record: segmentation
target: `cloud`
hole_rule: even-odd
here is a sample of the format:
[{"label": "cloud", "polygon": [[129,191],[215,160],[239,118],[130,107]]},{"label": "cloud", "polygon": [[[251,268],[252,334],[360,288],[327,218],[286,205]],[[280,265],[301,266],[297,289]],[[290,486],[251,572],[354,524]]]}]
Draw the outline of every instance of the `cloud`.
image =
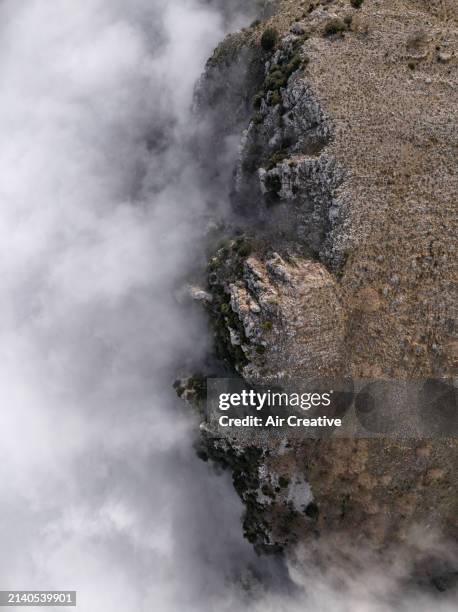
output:
[{"label": "cloud", "polygon": [[192,133],[191,103],[194,85],[210,52],[229,26],[214,7],[194,0],[146,1],[83,0],[71,4],[58,0],[29,0],[19,3],[6,0],[0,6],[0,78],[2,83],[0,160],[2,168],[0,232],[3,255],[1,259],[0,340],[2,346],[0,435],[2,488],[0,533],[3,545],[0,566],[4,588],[77,588],[81,610],[150,610],[152,603],[160,610],[200,610],[224,592],[224,582],[242,558],[253,560],[253,553],[241,537],[239,519],[242,508],[227,478],[218,477],[195,457],[192,447],[194,425],[176,401],[171,385],[179,363],[204,356],[209,342],[202,316],[177,303],[173,294],[189,270],[189,261],[202,256],[202,221],[206,203],[183,143]]}]

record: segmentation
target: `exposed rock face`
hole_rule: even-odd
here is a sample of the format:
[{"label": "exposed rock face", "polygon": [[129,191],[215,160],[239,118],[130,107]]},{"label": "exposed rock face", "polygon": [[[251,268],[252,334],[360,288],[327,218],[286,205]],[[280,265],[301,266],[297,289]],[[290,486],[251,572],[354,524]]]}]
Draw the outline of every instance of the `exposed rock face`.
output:
[{"label": "exposed rock face", "polygon": [[225,341],[230,344],[229,350],[239,348],[243,357],[236,365],[239,372],[248,382],[265,384],[274,381],[322,375],[342,375],[344,371],[345,325],[343,310],[340,303],[338,286],[335,279],[321,263],[295,256],[284,259],[276,252],[248,256],[235,267],[240,277],[234,278],[234,257],[240,258],[236,253],[237,243],[234,241],[218,252],[211,261],[212,273],[210,279],[211,286],[217,294],[217,315],[224,329],[230,331]]},{"label": "exposed rock face", "polygon": [[282,236],[299,242],[316,254],[325,249],[325,240],[337,216],[337,203],[333,197],[335,190],[342,181],[344,174],[331,157],[320,153],[331,137],[330,124],[307,82],[301,76],[301,67],[309,61],[302,51],[304,36],[289,35],[282,42],[281,47],[265,65],[265,78],[262,87],[253,100],[258,109],[243,136],[235,175],[233,196],[234,208],[246,216],[255,217],[258,223],[271,234],[270,240],[281,240]]},{"label": "exposed rock face", "polygon": [[[349,374],[356,378],[446,377],[457,373],[456,309],[458,280],[456,254],[458,180],[456,170],[458,96],[457,67],[457,8],[453,2],[365,1],[358,11],[345,2],[308,3],[282,2],[274,19],[239,34],[230,65],[226,67],[225,52],[216,52],[201,87],[200,104],[222,109],[218,140],[240,128],[241,134],[232,187],[232,200],[244,237],[230,237],[210,260],[206,302],[215,324],[215,336],[220,355],[249,382],[266,382],[279,378]],[[298,445],[278,444],[268,448],[240,447],[229,440],[219,444],[204,435],[202,453],[234,471],[234,484],[246,505],[245,530],[251,541],[261,548],[276,550],[326,534],[383,547],[406,541],[410,527],[418,524],[433,527],[454,538],[458,537],[456,499],[458,448],[456,440],[308,440]],[[282,36],[271,54],[260,50],[259,40],[266,25],[274,25]],[[248,96],[226,96],[235,73],[240,76],[244,59],[250,57],[244,79],[235,80],[237,92],[247,86]],[[227,84],[220,97],[214,97],[221,81]],[[247,103],[254,95],[254,109]]]}]

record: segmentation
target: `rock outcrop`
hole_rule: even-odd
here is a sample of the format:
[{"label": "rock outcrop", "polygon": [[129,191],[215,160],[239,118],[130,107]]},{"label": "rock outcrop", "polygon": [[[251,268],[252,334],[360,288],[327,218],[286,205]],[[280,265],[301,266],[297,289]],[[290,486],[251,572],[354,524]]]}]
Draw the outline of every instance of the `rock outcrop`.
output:
[{"label": "rock outcrop", "polygon": [[289,256],[285,259],[275,252],[255,253],[245,257],[239,253],[248,247],[244,240],[230,242],[219,250],[210,261],[211,272],[209,278],[210,287],[215,297],[212,301],[212,310],[223,351],[229,354],[239,353],[239,358],[232,361],[239,374],[250,383],[264,384],[314,376],[342,376],[345,370],[345,319],[339,296],[339,288],[335,279],[321,263],[298,256]]}]

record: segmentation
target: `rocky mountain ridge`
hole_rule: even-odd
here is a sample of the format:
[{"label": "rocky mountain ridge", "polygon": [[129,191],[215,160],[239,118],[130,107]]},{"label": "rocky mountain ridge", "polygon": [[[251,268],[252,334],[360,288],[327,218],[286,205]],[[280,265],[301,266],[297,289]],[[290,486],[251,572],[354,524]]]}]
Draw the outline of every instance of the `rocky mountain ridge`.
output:
[{"label": "rocky mountain ridge", "polygon": [[[199,112],[210,116],[218,157],[228,161],[233,214],[221,243],[208,260],[208,285],[202,289],[214,327],[218,356],[250,383],[309,376],[352,376],[356,378],[442,378],[456,375],[457,356],[456,323],[457,148],[458,144],[457,9],[453,2],[390,1],[366,0],[362,2],[278,2],[275,16],[227,38],[209,61],[197,95]],[[232,470],[235,487],[245,504],[244,532],[260,551],[292,550],[295,544],[327,538],[338,546],[349,541],[384,551],[401,544],[414,547],[408,536],[417,524],[454,539],[458,536],[456,488],[457,438],[429,440],[305,440],[299,444],[280,443],[264,448],[214,440],[203,432],[199,454]],[[233,139],[240,139],[236,155],[229,155]],[[179,392],[192,397],[184,382]]]}]

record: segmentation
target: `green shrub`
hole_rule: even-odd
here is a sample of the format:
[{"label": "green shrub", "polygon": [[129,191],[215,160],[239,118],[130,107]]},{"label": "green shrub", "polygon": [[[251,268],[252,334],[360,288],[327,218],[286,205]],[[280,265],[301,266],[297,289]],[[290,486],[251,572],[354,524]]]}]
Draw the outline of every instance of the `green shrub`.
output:
[{"label": "green shrub", "polygon": [[346,31],[347,27],[345,23],[339,18],[333,18],[325,24],[324,35],[327,36],[331,36],[341,34]]},{"label": "green shrub", "polygon": [[261,107],[262,101],[264,96],[263,92],[258,92],[253,98],[253,108],[257,110],[259,110]]},{"label": "green shrub", "polygon": [[314,502],[310,502],[312,503],[309,503],[305,510],[305,515],[314,520],[318,519],[319,513],[319,509],[316,503]]},{"label": "green shrub", "polygon": [[282,102],[282,98],[279,92],[278,91],[274,91],[271,96],[270,100],[270,104],[273,106],[276,106]]},{"label": "green shrub", "polygon": [[231,309],[229,304],[227,303],[223,303],[220,308],[221,314],[225,315],[229,315],[231,313]]},{"label": "green shrub", "polygon": [[278,193],[281,190],[282,186],[281,180],[279,176],[275,175],[267,175],[266,179],[265,180],[265,185],[266,189],[270,192]]},{"label": "green shrub", "polygon": [[250,24],[250,28],[255,28],[261,24],[261,20],[257,19],[255,20]]},{"label": "green shrub", "polygon": [[194,392],[197,399],[201,401],[205,400],[207,396],[207,386],[206,379],[203,375],[195,374],[189,378],[187,382],[187,386],[190,390]]},{"label": "green shrub", "polygon": [[265,80],[265,87],[267,91],[277,91],[282,88],[286,86],[288,80],[288,76],[283,71],[280,67],[276,66],[270,71]]},{"label": "green shrub", "polygon": [[236,245],[235,249],[238,255],[243,258],[247,257],[251,254],[252,250],[252,246],[250,242],[244,238],[239,238],[236,243]]},{"label": "green shrub", "polygon": [[266,51],[272,51],[277,44],[279,36],[277,30],[273,28],[267,28],[264,32],[261,38],[261,44],[262,48]]},{"label": "green shrub", "polygon": [[300,68],[302,64],[302,59],[300,55],[299,54],[295,54],[291,59],[286,68],[287,72],[290,75]]},{"label": "green shrub", "polygon": [[[301,57],[300,53],[295,53],[282,61],[280,64],[276,64],[271,68],[264,81],[263,88],[263,92],[259,92],[255,97],[253,101],[253,105],[261,104],[262,94],[265,94],[270,91],[277,92],[282,88],[286,86],[291,75],[304,64],[308,64],[310,60],[308,57]],[[279,103],[278,97],[275,97],[276,102],[272,103],[275,104]]]},{"label": "green shrub", "polygon": [[284,161],[288,156],[288,151],[285,149],[281,149],[281,150],[274,152],[270,157],[268,161],[268,165],[267,169],[269,170],[273,169],[277,165]]},{"label": "green shrub", "polygon": [[352,7],[356,8],[357,9],[361,8],[361,7],[363,4],[364,0],[350,0],[351,2]]}]

